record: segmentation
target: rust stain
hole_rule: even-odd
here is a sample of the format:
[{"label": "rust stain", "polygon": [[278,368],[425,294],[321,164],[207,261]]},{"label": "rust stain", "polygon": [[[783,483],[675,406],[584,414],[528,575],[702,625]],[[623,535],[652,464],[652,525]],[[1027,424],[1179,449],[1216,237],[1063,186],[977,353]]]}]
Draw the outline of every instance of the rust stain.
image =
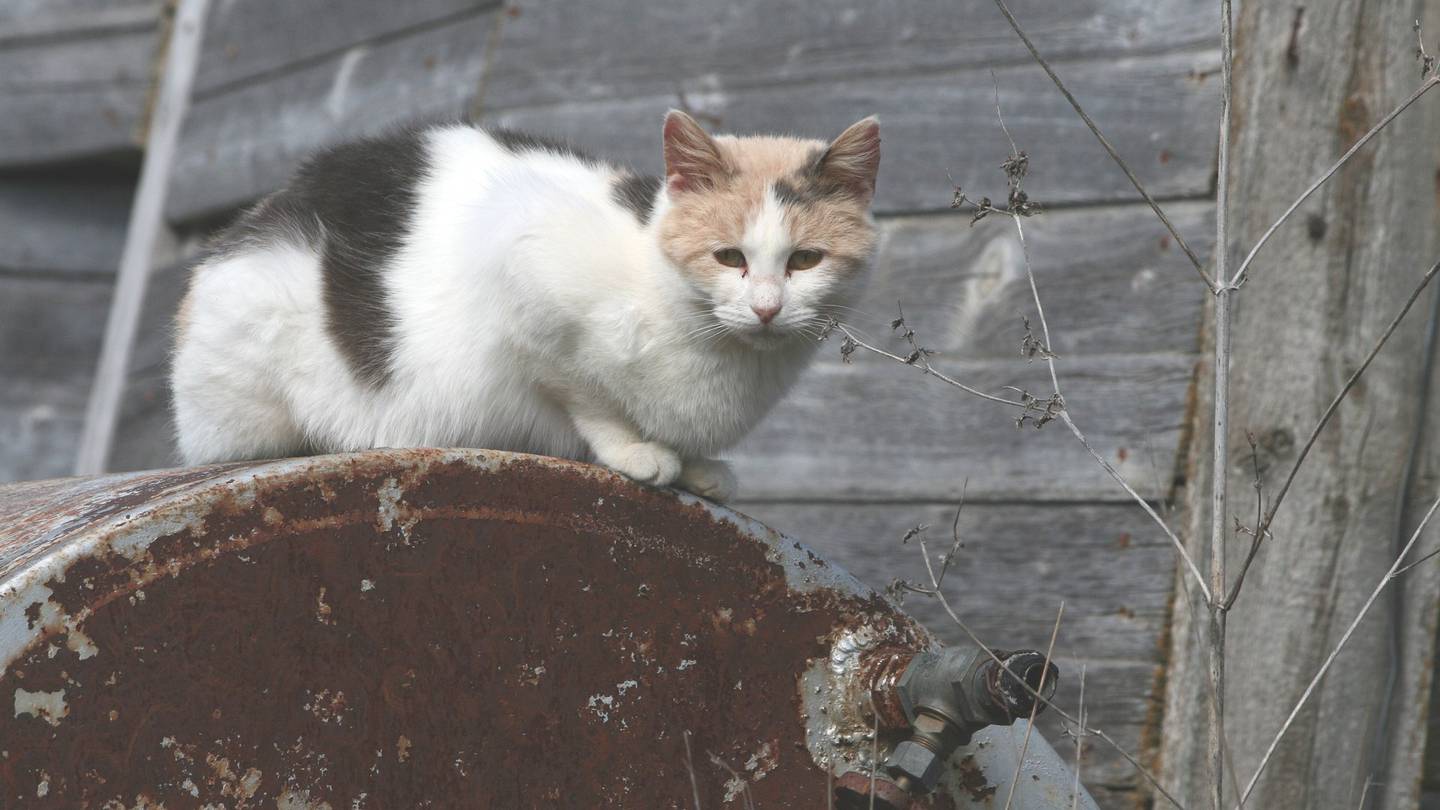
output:
[{"label": "rust stain", "polygon": [[971,798],[978,802],[982,802],[994,796],[997,790],[996,786],[989,783],[973,756],[967,756],[962,758],[957,769],[961,786]]},{"label": "rust stain", "polygon": [[82,512],[88,522],[115,519],[187,483],[215,479],[197,516],[135,553],[83,555],[46,584],[53,604],[90,646],[48,644],[43,631],[0,678],[0,695],[37,694],[31,712],[0,711],[0,803],[33,808],[149,804],[182,807],[224,803],[227,807],[681,807],[691,792],[683,735],[689,731],[703,805],[722,808],[733,776],[709,765],[710,757],[737,764],[758,807],[823,806],[827,776],[806,751],[798,677],[847,628],[863,624],[923,636],[883,599],[794,585],[769,546],[696,503],[572,467],[519,459],[491,472],[440,457],[420,472],[382,453],[332,466],[326,476],[261,476],[243,497],[225,493],[225,469],[155,474]]}]

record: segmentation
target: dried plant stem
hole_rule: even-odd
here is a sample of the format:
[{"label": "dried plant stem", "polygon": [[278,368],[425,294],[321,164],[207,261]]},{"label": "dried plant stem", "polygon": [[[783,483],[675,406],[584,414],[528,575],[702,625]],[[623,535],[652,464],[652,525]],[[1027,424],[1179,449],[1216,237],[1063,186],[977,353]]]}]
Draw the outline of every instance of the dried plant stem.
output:
[{"label": "dried plant stem", "polygon": [[1087,717],[1087,710],[1085,702],[1086,665],[1082,663],[1079,681],[1079,694],[1078,723],[1075,735],[1076,754],[1072,792],[1071,810],[1078,810],[1078,803],[1081,786],[1081,777],[1083,754],[1083,741],[1086,731],[1085,725]]},{"label": "dried plant stem", "polygon": [[1202,261],[1188,245],[1160,206],[1144,187],[1131,169],[1079,103],[1050,65],[1038,51],[1003,0],[995,0],[997,7],[1025,46],[1037,64],[1043,69],[1083,122],[1122,171],[1136,190],[1166,228],[1189,260],[1202,281],[1213,291],[1215,287],[1205,275]]},{"label": "dried plant stem", "polygon": [[833,321],[833,327],[842,333],[858,348],[915,368],[925,374],[935,377],[943,382],[978,397],[997,403],[1025,409],[1025,403],[989,394],[969,386],[935,369],[925,357],[921,356],[913,362],[908,362],[906,358],[871,345],[855,334],[853,330],[838,321]]},{"label": "dried plant stem", "polygon": [[[1038,701],[1032,705],[1014,774],[1003,810],[1010,810],[1015,795],[1017,791],[1033,727],[1040,705]],[[1044,665],[1037,691],[1043,693],[1051,662],[1054,648],[1066,604],[1062,600],[1059,606],[1044,660]]]},{"label": "dried plant stem", "polygon": [[1391,123],[1409,107],[1440,82],[1440,73],[1427,78],[1415,91],[1375,125],[1303,192],[1292,204],[1263,234],[1238,267],[1228,286],[1236,287],[1243,283],[1250,266],[1262,248],[1292,214],[1321,186],[1327,181],[1347,162],[1376,135]]},{"label": "dried plant stem", "polygon": [[[919,535],[919,544],[932,588],[925,593],[938,600],[942,608],[960,630],[1015,682],[1029,694],[1061,718],[1073,724],[1079,725],[1079,721],[1033,687],[1019,675],[1009,670],[991,647],[983,642],[956,612],[942,591],[936,586],[937,578],[923,535]],[[1109,747],[1123,757],[1163,797],[1179,810],[1185,810],[1184,805],[1176,798],[1132,755],[1103,730],[1087,726],[1088,732],[1105,742]]]},{"label": "dried plant stem", "polygon": [[1391,321],[1361,365],[1352,373],[1339,392],[1332,400],[1311,432],[1292,465],[1283,484],[1277,492],[1269,508],[1255,528],[1250,548],[1223,606],[1227,611],[1238,598],[1246,576],[1283,500],[1290,489],[1301,467],[1322,431],[1336,412],[1339,406],[1393,334],[1420,296],[1440,270],[1440,261],[1436,261],[1422,278],[1398,313]]},{"label": "dried plant stem", "polygon": [[691,747],[689,730],[685,729],[682,734],[685,747],[687,768],[692,789],[695,810],[701,810],[701,803],[697,777],[694,768]]},{"label": "dried plant stem", "polygon": [[[1140,496],[1109,462],[1096,451],[1070,416],[1067,409],[1062,408],[1058,415],[1073,435],[1087,450],[1101,467],[1122,487],[1165,533],[1195,579],[1208,603],[1211,599],[1211,591],[1199,569],[1185,548],[1184,544],[1146,500]],[[1052,346],[1044,311],[1039,295],[1020,217],[1013,217],[1022,250],[1022,255],[1033,299],[1036,306],[1046,347]],[[1045,356],[1056,395],[1060,394],[1053,353]]]},{"label": "dried plant stem", "polygon": [[1229,146],[1231,130],[1233,41],[1231,0],[1221,0],[1222,94],[1217,161],[1215,271],[1214,288],[1213,427],[1210,531],[1210,597],[1206,598],[1209,617],[1207,626],[1208,672],[1212,694],[1208,704],[1206,752],[1210,778],[1208,804],[1215,810],[1223,810],[1223,751],[1226,660],[1225,655],[1226,612],[1219,601],[1226,591],[1226,562],[1227,520],[1229,370],[1231,355],[1231,295],[1235,288],[1227,283],[1229,171]]},{"label": "dried plant stem", "polygon": [[1241,796],[1242,803],[1248,799],[1282,739],[1325,675],[1382,592],[1399,574],[1406,558],[1419,539],[1440,505],[1440,497],[1437,497],[1390,568],[1371,593],[1334,648],[1329,654],[1307,686],[1300,698],[1270,743],[1257,768]]}]

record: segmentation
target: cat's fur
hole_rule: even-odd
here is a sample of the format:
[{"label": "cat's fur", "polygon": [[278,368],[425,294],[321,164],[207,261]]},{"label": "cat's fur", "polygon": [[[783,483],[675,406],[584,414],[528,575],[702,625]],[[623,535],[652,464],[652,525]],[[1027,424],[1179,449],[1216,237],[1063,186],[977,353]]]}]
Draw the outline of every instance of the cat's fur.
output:
[{"label": "cat's fur", "polygon": [[[822,317],[852,299],[874,251],[875,233],[869,210],[879,159],[879,124],[871,117],[852,126],[833,143],[776,137],[710,137],[690,116],[672,111],[662,128],[667,178],[646,178],[545,139],[453,124],[337,147],[308,161],[288,186],[243,215],[196,268],[178,319],[172,382],[179,444],[186,462],[198,463],[388,446],[472,446],[593,459],[641,482],[678,485],[721,500],[736,486],[727,466],[712,456],[740,440],[785,392],[813,354]],[[792,256],[796,250],[821,251],[818,265],[802,270]]]}]

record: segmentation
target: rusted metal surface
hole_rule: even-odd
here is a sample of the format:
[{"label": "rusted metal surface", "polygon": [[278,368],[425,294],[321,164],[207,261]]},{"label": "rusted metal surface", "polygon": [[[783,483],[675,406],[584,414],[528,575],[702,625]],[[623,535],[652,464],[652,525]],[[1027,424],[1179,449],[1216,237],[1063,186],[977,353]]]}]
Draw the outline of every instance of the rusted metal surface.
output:
[{"label": "rusted metal surface", "polygon": [[[0,712],[0,807],[184,808],[690,807],[692,774],[704,808],[742,807],[748,795],[758,808],[824,807],[828,777],[866,768],[894,742],[883,732],[878,747],[856,673],[861,652],[879,645],[915,652],[933,646],[928,635],[887,601],[797,543],[741,516],[680,493],[641,487],[588,465],[484,451],[403,450],[0,487],[0,697],[12,704]],[[1003,801],[1015,751],[1005,728],[960,750],[938,794],[917,807],[986,807]],[[1052,748],[1032,739],[1029,756],[1069,807],[1069,782]],[[1057,807],[1025,799],[1036,781],[1027,770],[1017,807]]]}]

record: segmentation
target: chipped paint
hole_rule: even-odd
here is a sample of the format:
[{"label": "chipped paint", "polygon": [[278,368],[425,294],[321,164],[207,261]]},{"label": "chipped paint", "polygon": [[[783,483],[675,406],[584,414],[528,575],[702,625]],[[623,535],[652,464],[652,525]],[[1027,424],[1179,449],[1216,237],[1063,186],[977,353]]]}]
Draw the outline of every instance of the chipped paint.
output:
[{"label": "chipped paint", "polygon": [[53,692],[37,691],[32,692],[17,687],[14,691],[14,716],[18,718],[27,715],[40,719],[52,726],[59,726],[61,721],[69,712],[69,708],[65,701],[65,689],[60,689]]}]

